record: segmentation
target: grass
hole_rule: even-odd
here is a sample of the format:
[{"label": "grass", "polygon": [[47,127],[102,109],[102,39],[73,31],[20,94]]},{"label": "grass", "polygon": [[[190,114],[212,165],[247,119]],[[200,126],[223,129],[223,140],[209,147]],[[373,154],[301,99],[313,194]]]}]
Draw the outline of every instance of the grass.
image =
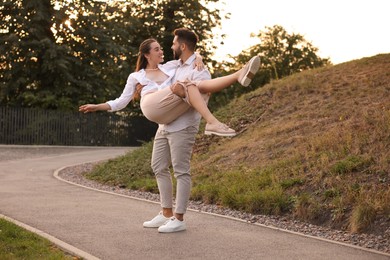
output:
[{"label": "grass", "polygon": [[[207,182],[204,178],[200,181],[197,179],[194,180],[194,187],[192,193],[192,198],[230,207],[230,208],[252,212],[264,212],[268,214],[277,214],[287,210],[289,206],[289,202],[288,199],[283,192],[283,188],[276,181],[272,179],[271,171],[270,169],[260,170],[246,170],[241,168],[226,172],[222,175],[211,175]],[[252,181],[248,185],[248,179]],[[205,181],[208,185],[202,185]]]},{"label": "grass", "polygon": [[[381,220],[390,226],[390,111],[390,54],[385,54],[341,64],[299,73],[276,81],[233,100],[228,105],[213,113],[219,118],[241,133],[235,138],[224,138],[202,135],[203,122],[195,145],[191,172],[193,180],[192,199],[220,205],[253,213],[283,215],[325,226],[356,232],[375,232],[374,221]],[[136,189],[157,191],[150,168],[151,143],[147,143],[139,150],[102,166],[90,175],[97,180]]]},{"label": "grass", "polygon": [[373,204],[366,201],[362,202],[364,203],[359,203],[353,210],[350,219],[351,231],[354,232],[359,232],[367,228],[372,224],[374,219],[375,219],[376,212],[375,208]]},{"label": "grass", "polygon": [[154,192],[158,192],[157,186],[150,165],[151,160],[152,144],[150,141],[149,143],[145,143],[135,152],[130,152],[125,155],[115,159],[110,160],[106,163],[97,165],[92,171],[86,174],[87,178],[109,185],[118,186],[135,190],[138,190]]},{"label": "grass", "polygon": [[49,241],[14,224],[0,217],[0,259],[4,260],[27,259],[46,259],[50,260],[81,259],[65,253],[58,248]]}]

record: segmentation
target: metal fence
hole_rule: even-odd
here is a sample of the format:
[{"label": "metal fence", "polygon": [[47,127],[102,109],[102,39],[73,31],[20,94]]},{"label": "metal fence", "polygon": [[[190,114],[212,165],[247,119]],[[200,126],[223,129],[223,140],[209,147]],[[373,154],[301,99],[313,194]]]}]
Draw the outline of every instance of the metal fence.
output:
[{"label": "metal fence", "polygon": [[57,145],[80,146],[139,146],[142,142],[151,140],[155,133],[157,125],[140,116],[133,116],[126,112],[111,113],[109,112],[100,112],[84,114],[77,112],[70,112],[29,108],[20,108],[0,107],[0,144],[33,145]]}]

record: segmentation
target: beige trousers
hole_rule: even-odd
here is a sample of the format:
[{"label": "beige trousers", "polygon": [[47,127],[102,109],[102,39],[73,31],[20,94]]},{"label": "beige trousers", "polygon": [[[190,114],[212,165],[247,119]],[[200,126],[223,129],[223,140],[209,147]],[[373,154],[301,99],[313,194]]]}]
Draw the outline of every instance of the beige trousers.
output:
[{"label": "beige trousers", "polygon": [[172,93],[171,89],[168,87],[154,92],[149,93],[145,95],[141,98],[140,106],[143,113],[146,118],[151,121],[160,124],[168,124],[173,121],[188,110],[190,107],[189,103],[184,102],[182,98]]},{"label": "beige trousers", "polygon": [[193,146],[195,142],[195,137],[198,131],[196,127],[188,127],[188,128],[175,132],[167,132],[163,130],[157,131],[154,141],[151,165],[156,177],[157,182],[160,195],[161,207],[164,208],[173,208],[173,184],[169,167],[172,165],[173,170],[173,174],[176,179],[176,201],[175,212],[179,214],[185,214],[187,208],[190,195],[191,186],[190,163]]}]

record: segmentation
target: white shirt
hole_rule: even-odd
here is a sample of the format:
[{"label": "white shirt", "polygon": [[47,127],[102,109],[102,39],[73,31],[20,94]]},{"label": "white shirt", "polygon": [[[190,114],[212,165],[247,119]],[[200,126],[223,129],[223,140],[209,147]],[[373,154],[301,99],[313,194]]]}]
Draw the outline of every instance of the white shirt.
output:
[{"label": "white shirt", "polygon": [[[188,58],[184,64],[180,59],[177,66],[175,75],[172,79],[172,82],[189,80],[190,81],[199,81],[211,79],[211,75],[207,69],[204,69],[200,71],[196,68],[194,68],[194,64],[196,55],[194,54]],[[159,130],[163,130],[169,132],[174,132],[179,131],[191,126],[199,129],[199,125],[201,116],[196,110],[191,107],[191,108],[171,123],[163,125],[159,125]]]},{"label": "white shirt", "polygon": [[179,65],[179,60],[174,60],[168,62],[164,64],[159,64],[158,66],[161,71],[169,77],[160,85],[146,77],[146,70],[142,69],[136,72],[131,73],[128,77],[125,87],[120,97],[119,97],[114,100],[112,100],[105,102],[112,108],[108,111],[117,111],[122,109],[126,107],[133,98],[136,90],[136,85],[139,83],[144,86],[141,92],[141,97],[147,93],[151,91],[158,90],[166,87],[172,85],[172,78],[174,77],[176,70]]}]

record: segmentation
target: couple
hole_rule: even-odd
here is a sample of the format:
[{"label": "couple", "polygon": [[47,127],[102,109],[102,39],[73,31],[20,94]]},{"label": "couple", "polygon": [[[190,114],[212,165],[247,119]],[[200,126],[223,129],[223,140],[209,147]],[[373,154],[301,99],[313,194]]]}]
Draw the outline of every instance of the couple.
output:
[{"label": "couple", "polygon": [[[79,107],[79,111],[86,113],[101,110],[117,111],[124,108],[140,90],[141,100],[141,110],[148,119],[160,124],[154,139],[151,166],[156,178],[160,195],[160,200],[162,209],[160,213],[151,220],[143,223],[144,228],[158,228],[159,233],[168,233],[186,230],[184,219],[188,204],[191,186],[190,165],[192,150],[202,114],[207,123],[205,134],[214,134],[222,136],[235,136],[235,131],[217,120],[207,108],[209,94],[219,91],[238,81],[242,86],[248,86],[254,74],[258,71],[260,64],[259,56],[253,57],[244,68],[230,75],[213,79],[207,69],[195,67],[196,59],[195,50],[198,38],[195,33],[185,28],[179,28],[174,31],[173,43],[171,48],[177,60],[171,61],[161,65],[163,61],[163,53],[160,46],[156,40],[152,39],[145,40],[140,46],[136,69],[136,72],[130,74],[123,92],[119,98],[100,104],[87,104]],[[176,190],[175,211],[173,211],[173,186],[169,166],[172,166],[177,183]]]}]

